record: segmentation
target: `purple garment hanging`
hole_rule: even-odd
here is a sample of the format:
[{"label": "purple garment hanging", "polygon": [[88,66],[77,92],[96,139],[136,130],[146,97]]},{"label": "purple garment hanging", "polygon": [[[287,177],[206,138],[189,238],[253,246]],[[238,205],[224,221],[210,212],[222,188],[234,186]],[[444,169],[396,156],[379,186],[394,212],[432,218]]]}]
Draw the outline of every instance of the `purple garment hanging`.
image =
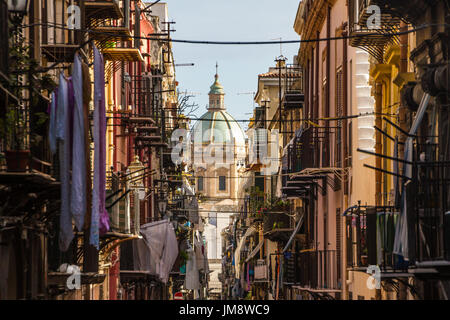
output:
[{"label": "purple garment hanging", "polygon": [[82,231],[87,204],[86,200],[87,198],[86,189],[87,185],[86,178],[85,138],[85,132],[83,102],[83,85],[81,60],[78,54],[75,54],[73,69],[72,80],[74,95],[74,109],[73,120],[71,123],[73,128],[72,135],[72,152],[71,156],[72,162],[72,176],[71,199],[70,203],[71,213],[74,219],[78,231]]},{"label": "purple garment hanging", "polygon": [[61,72],[60,76],[58,92],[58,100],[56,136],[59,140],[59,154],[60,168],[61,190],[61,204],[60,221],[59,246],[61,251],[67,251],[74,236],[72,224],[72,219],[70,211],[70,152],[71,148],[70,143],[70,129],[69,122],[71,110],[70,109],[69,97],[70,93],[69,88],[70,88],[69,84],[70,80],[67,80]]},{"label": "purple garment hanging", "polygon": [[[68,132],[69,150],[69,158],[72,159],[72,155],[73,135],[73,128],[74,106],[74,92],[73,81],[72,77],[68,77],[67,86],[68,84],[68,108],[69,112],[67,122],[68,120],[68,127],[66,127],[70,130]],[[71,171],[72,167],[71,164],[72,162],[70,160],[70,164],[69,168]]]},{"label": "purple garment hanging", "polygon": [[247,281],[246,279],[247,285],[247,291],[251,290],[250,289],[250,282],[249,271],[250,265],[251,264],[247,263]]},{"label": "purple garment hanging", "polygon": [[106,186],[106,124],[105,101],[105,97],[104,64],[103,57],[94,44],[94,122],[93,126],[94,148],[94,172],[93,183],[92,206],[92,214],[90,234],[90,244],[98,248],[99,246],[99,233],[104,235],[109,229],[109,218],[108,213],[105,208]]},{"label": "purple garment hanging", "polygon": [[52,91],[51,98],[51,103],[50,103],[48,112],[49,114],[49,130],[48,134],[49,140],[49,144],[50,150],[52,154],[55,154],[57,150],[57,108],[58,92],[58,88],[57,86],[53,92]]}]

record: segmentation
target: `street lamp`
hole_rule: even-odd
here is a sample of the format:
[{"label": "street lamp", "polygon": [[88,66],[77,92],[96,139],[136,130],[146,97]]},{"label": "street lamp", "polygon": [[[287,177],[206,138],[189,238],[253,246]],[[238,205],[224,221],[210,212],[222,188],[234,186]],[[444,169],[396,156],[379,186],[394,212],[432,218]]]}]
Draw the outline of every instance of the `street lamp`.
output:
[{"label": "street lamp", "polygon": [[145,166],[140,162],[139,157],[138,155],[135,155],[135,158],[133,162],[128,166],[127,171],[127,175],[129,175],[129,188],[136,189],[138,193],[139,196],[139,200],[144,200],[145,196],[144,175]]},{"label": "street lamp", "polygon": [[163,217],[165,213],[167,208],[167,196],[166,198],[165,193],[161,193],[158,202],[158,207],[160,212]]},{"label": "street lamp", "polygon": [[16,31],[18,27],[21,23],[23,19],[23,17],[27,14],[28,10],[29,2],[28,0],[8,0],[7,4],[8,6],[8,11],[13,14],[10,18],[14,26],[14,31]]},{"label": "street lamp", "polygon": [[8,11],[22,16],[26,15],[26,14],[28,10],[29,1],[27,0],[8,0]]}]

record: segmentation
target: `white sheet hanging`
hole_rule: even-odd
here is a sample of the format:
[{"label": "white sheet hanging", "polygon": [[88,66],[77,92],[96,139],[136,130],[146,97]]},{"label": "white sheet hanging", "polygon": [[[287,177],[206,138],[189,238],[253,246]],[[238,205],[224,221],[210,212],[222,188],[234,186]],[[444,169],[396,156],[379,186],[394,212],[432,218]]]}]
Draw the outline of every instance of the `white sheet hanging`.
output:
[{"label": "white sheet hanging", "polygon": [[138,249],[143,250],[137,256],[140,267],[154,275],[158,276],[163,283],[167,283],[169,274],[178,255],[178,244],[176,238],[175,232],[171,223],[167,220],[163,220],[157,222],[149,223],[141,226],[140,232],[143,237],[143,240],[149,253],[145,252],[145,247],[138,243]]},{"label": "white sheet hanging", "polygon": [[[409,260],[408,231],[407,224],[407,215],[408,211],[407,207],[406,190],[405,182],[403,183],[401,199],[401,206],[400,215],[396,230],[393,253],[400,255],[407,261]],[[409,132],[410,136],[406,140],[405,144],[404,159],[412,163],[413,145],[413,137],[416,133],[421,123],[431,98],[429,94],[425,93],[422,98],[421,102]],[[412,177],[412,164],[404,163],[404,175],[411,179]]]},{"label": "white sheet hanging", "polygon": [[199,290],[200,288],[199,275],[199,271],[197,267],[197,263],[194,251],[191,247],[187,251],[188,257],[189,257],[186,264],[186,274],[184,286],[186,290]]},{"label": "white sheet hanging", "polygon": [[239,242],[234,254],[235,260],[235,266],[234,264],[235,270],[235,277],[238,278],[240,277],[240,252],[243,244],[246,238],[256,232],[256,229],[252,226],[246,230],[246,231],[244,235]]}]

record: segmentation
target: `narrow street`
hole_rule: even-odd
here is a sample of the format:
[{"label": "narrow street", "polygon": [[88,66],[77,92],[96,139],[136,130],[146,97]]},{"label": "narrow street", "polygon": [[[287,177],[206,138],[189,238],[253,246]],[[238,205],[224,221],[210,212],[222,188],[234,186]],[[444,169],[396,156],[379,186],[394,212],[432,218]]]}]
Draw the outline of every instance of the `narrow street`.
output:
[{"label": "narrow street", "polygon": [[[209,317],[215,314],[270,314],[268,305],[251,305],[244,311],[231,303],[248,300],[450,300],[450,61],[450,2],[446,0],[280,0],[211,1],[73,0],[0,0],[0,300],[185,300],[177,314]],[[206,300],[229,300],[220,310],[197,304]]]}]

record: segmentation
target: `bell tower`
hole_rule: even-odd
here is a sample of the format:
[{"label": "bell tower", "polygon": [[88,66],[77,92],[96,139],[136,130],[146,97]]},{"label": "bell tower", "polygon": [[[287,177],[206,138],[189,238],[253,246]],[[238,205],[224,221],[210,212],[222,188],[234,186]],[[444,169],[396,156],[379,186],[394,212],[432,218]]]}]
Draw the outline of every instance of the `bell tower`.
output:
[{"label": "bell tower", "polygon": [[208,110],[225,110],[224,100],[224,96],[225,94],[223,88],[223,86],[219,83],[218,78],[219,78],[218,73],[218,64],[216,61],[216,69],[215,80],[213,84],[211,85],[209,95],[209,103]]}]

